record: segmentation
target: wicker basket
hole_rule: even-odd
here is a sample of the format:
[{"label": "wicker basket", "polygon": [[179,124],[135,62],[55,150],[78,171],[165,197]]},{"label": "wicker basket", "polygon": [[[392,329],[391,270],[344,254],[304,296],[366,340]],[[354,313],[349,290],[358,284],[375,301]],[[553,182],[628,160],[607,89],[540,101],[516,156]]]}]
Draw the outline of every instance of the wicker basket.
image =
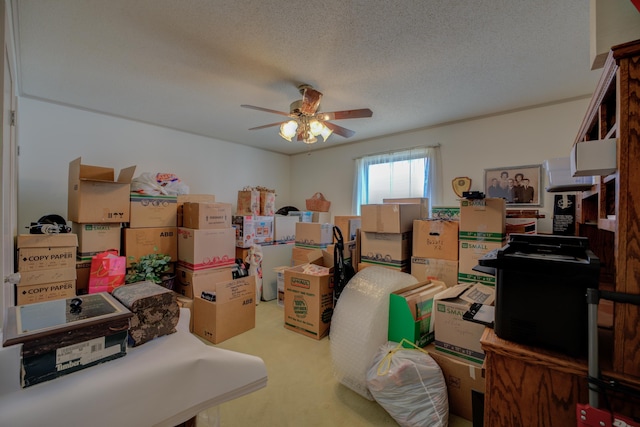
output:
[{"label": "wicker basket", "polygon": [[330,206],[331,206],[331,202],[325,199],[324,195],[320,192],[316,192],[310,199],[306,199],[306,209],[311,211],[322,212],[329,212]]}]

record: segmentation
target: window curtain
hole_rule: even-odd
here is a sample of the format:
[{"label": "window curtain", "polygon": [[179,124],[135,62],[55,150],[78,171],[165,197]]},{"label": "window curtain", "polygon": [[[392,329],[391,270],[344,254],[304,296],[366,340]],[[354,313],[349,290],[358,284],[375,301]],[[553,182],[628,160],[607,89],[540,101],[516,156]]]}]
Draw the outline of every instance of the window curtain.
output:
[{"label": "window curtain", "polygon": [[[409,197],[425,197],[429,199],[429,208],[439,205],[441,201],[441,174],[440,145],[427,147],[418,147],[399,151],[376,154],[356,159],[355,164],[355,175],[353,188],[352,211],[356,215],[360,215],[360,208],[361,204],[380,203],[383,200],[369,200],[372,189],[388,198]],[[370,183],[375,181],[376,176],[369,176],[377,173],[386,181],[382,183],[371,184],[373,188],[369,188]],[[398,162],[414,161],[412,167],[408,167],[405,162],[402,168]],[[423,160],[417,163],[416,160]]]}]

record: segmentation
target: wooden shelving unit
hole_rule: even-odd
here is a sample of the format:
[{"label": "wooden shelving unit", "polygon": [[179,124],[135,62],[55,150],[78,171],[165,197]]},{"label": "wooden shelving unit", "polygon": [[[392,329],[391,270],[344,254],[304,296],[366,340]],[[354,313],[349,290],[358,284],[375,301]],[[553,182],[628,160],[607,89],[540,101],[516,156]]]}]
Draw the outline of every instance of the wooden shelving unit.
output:
[{"label": "wooden shelving unit", "polygon": [[[605,64],[602,75],[574,143],[605,139],[616,138],[617,171],[607,176],[599,177],[593,187],[577,195],[576,234],[589,238],[589,246],[601,261],[599,288],[640,295],[640,40],[613,47]],[[518,345],[498,338],[488,329],[481,342],[486,354],[485,363],[487,381],[484,425],[494,427],[501,426],[576,425],[575,408],[577,403],[586,403],[586,360],[571,359],[539,349]],[[605,378],[625,381],[631,386],[640,388],[640,307],[621,304],[613,304],[608,307],[612,317],[607,326],[599,329],[609,337],[600,347],[601,359],[608,361],[602,371]],[[621,414],[640,418],[640,403],[621,396],[613,396],[612,407]]]}]

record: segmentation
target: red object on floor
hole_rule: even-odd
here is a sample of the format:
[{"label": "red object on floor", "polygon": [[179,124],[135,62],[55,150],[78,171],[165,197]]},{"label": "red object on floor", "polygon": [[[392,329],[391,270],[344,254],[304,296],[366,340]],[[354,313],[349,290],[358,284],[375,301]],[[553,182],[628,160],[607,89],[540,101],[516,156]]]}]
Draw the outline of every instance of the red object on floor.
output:
[{"label": "red object on floor", "polygon": [[622,416],[613,414],[608,411],[592,407],[587,404],[577,404],[576,414],[577,424],[578,427],[614,427],[618,426],[633,427],[640,427],[638,423],[629,418]]},{"label": "red object on floor", "polygon": [[638,10],[640,13],[640,0],[631,0],[632,3]]}]

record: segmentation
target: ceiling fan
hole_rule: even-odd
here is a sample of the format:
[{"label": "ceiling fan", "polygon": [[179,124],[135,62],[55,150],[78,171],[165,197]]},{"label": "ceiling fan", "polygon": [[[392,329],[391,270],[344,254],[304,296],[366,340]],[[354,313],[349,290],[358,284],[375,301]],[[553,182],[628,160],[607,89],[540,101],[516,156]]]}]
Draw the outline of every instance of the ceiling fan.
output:
[{"label": "ceiling fan", "polygon": [[361,109],[330,112],[318,112],[323,94],[307,84],[302,84],[297,87],[303,99],[292,102],[289,113],[266,108],[243,104],[241,107],[272,113],[288,117],[288,119],[283,121],[250,128],[249,130],[256,130],[280,125],[280,136],[289,141],[294,137],[307,144],[317,143],[317,136],[321,136],[325,142],[333,132],[345,138],[353,136],[355,132],[330,122],[330,120],[337,120],[372,117],[371,109]]}]

